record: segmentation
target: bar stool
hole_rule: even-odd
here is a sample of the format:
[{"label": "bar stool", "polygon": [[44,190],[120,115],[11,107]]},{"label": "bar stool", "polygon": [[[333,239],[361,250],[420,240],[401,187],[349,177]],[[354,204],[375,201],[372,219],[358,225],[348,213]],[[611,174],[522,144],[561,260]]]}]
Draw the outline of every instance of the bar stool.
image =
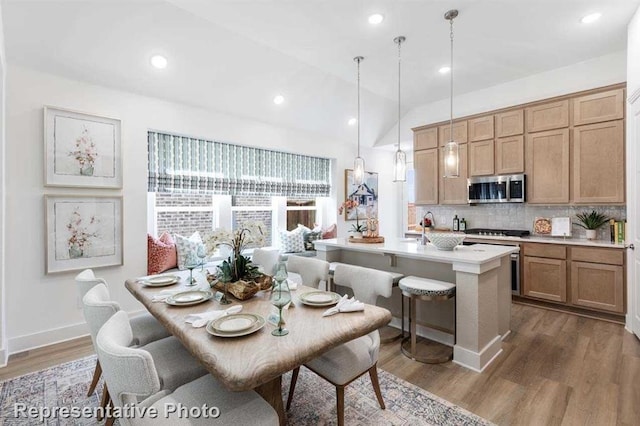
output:
[{"label": "bar stool", "polygon": [[[399,286],[402,291],[402,303],[403,307],[402,326],[402,333],[404,336],[404,297],[410,298],[409,311],[409,321],[410,335],[402,340],[401,345],[401,350],[404,355],[416,361],[433,364],[446,362],[453,358],[453,349],[446,345],[441,344],[425,338],[424,341],[428,342],[429,348],[438,351],[434,354],[421,355],[417,353],[416,313],[416,300],[431,301],[445,301],[455,297],[456,286],[452,283],[414,276],[406,276],[399,281]],[[454,305],[454,327],[453,336],[455,344],[455,302]]]}]

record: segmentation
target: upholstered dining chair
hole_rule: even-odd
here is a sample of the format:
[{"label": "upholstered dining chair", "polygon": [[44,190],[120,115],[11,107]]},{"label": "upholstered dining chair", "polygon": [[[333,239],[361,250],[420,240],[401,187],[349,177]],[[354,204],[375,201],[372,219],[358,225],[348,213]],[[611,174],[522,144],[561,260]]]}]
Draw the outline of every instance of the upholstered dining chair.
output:
[{"label": "upholstered dining chair", "polygon": [[[142,314],[131,318],[135,345],[142,345],[170,336],[170,334],[151,314]],[[103,284],[108,290],[108,283],[102,278],[96,277],[92,269],[86,269],[75,277],[76,285],[79,296],[82,300],[88,291],[98,284]],[[94,392],[101,375],[101,368],[98,360],[94,371],[93,378],[88,390],[87,396],[89,396]],[[115,311],[121,310],[119,306],[116,302],[112,302]],[[91,333],[92,340],[95,349],[95,334]],[[109,295],[106,299],[109,300]],[[103,395],[107,394],[104,391]]]},{"label": "upholstered dining chair", "polygon": [[289,273],[300,275],[300,284],[317,288],[323,280],[327,284],[329,275],[329,263],[325,261],[318,259],[293,255],[289,255],[287,262],[287,269]]},{"label": "upholstered dining chair", "polygon": [[275,267],[279,260],[280,256],[280,250],[272,248],[257,248],[253,250],[252,259],[252,263],[256,265],[261,266],[263,272],[268,275],[273,276],[275,269]]},{"label": "upholstered dining chair", "polygon": [[[344,388],[353,381],[368,372],[376,397],[381,408],[386,409],[380,388],[377,371],[377,365],[380,343],[380,336],[377,330],[366,335],[345,343],[328,351],[304,365],[336,387],[338,425],[344,425]],[[362,267],[343,264],[337,264],[334,274],[335,284],[351,288],[356,299],[367,304],[375,305],[378,296],[391,297],[393,282],[393,276],[386,272]],[[286,409],[290,408],[299,372],[299,367],[293,371]]]},{"label": "upholstered dining chair", "polygon": [[[120,311],[107,320],[98,333],[96,340],[98,356],[103,367],[105,377],[112,395],[112,405],[120,407],[134,402],[139,409],[154,407],[160,415],[156,418],[140,416],[127,419],[122,417],[118,420],[124,425],[203,425],[207,424],[244,425],[278,425],[278,417],[276,411],[254,391],[238,392],[229,392],[209,374],[202,375],[187,382],[173,390],[163,389],[158,360],[143,347],[139,348],[132,348],[132,330],[125,312]],[[164,417],[166,404],[177,406],[181,403],[188,411],[191,407],[214,406],[219,409],[220,416],[216,418],[199,417],[181,418],[177,412]],[[175,360],[172,366],[177,368],[179,360]]]},{"label": "upholstered dining chair", "polygon": [[[173,390],[183,384],[207,373],[205,369],[192,357],[178,340],[171,336],[149,342],[142,346],[136,346],[145,349],[153,358],[157,367],[162,389]],[[103,284],[99,283],[89,290],[82,299],[85,318],[87,322],[94,347],[97,352],[96,338],[100,329],[112,316],[121,311],[118,304],[110,299],[107,287]],[[102,401],[102,406],[106,406],[110,399],[110,391],[108,387],[108,381],[105,380]],[[137,345],[134,337],[132,323],[128,323],[131,330],[130,345]],[[98,361],[102,372],[100,357]]]}]

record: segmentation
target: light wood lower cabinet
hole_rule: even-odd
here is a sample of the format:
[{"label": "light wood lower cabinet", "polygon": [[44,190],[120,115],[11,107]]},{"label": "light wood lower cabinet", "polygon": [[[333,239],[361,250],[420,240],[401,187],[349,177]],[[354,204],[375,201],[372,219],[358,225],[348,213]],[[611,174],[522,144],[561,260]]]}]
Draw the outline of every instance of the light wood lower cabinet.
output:
[{"label": "light wood lower cabinet", "polygon": [[523,271],[523,295],[529,297],[559,302],[566,302],[567,298],[567,260],[532,257],[530,256],[524,256]]},{"label": "light wood lower cabinet", "polygon": [[624,274],[622,266],[614,265],[571,261],[571,302],[573,305],[591,308],[618,313],[624,313]]},{"label": "light wood lower cabinet", "polygon": [[428,205],[438,204],[438,190],[440,177],[438,173],[439,155],[439,148],[426,150],[414,151],[414,176],[415,204],[430,204]]}]

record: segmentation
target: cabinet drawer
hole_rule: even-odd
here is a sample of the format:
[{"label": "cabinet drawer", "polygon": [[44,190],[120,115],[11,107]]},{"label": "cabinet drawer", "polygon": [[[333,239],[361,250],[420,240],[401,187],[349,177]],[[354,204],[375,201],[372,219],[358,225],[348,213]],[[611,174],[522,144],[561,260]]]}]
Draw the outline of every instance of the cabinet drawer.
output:
[{"label": "cabinet drawer", "polygon": [[577,247],[570,247],[572,261],[578,261],[604,264],[619,265],[623,265],[624,255],[622,250],[614,249],[595,248]]},{"label": "cabinet drawer", "polygon": [[553,244],[542,244],[528,243],[524,245],[524,249],[523,251],[525,256],[532,256],[546,258],[562,259],[566,259],[566,246]]}]

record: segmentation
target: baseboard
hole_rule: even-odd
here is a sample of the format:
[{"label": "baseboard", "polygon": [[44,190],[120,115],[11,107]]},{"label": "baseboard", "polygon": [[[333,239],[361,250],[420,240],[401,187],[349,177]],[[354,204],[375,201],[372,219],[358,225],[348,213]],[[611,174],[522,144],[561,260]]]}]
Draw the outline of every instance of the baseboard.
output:
[{"label": "baseboard", "polygon": [[454,360],[453,362],[477,372],[480,373],[502,352],[501,345],[501,336],[497,336],[478,352],[473,351],[462,347],[458,345],[454,346]]},{"label": "baseboard", "polygon": [[46,346],[78,338],[89,334],[87,325],[85,322],[72,325],[44,331],[14,338],[8,339],[8,353],[13,354]]},{"label": "baseboard", "polygon": [[6,367],[8,360],[8,354],[7,350],[3,348],[4,349],[0,349],[0,368]]}]

